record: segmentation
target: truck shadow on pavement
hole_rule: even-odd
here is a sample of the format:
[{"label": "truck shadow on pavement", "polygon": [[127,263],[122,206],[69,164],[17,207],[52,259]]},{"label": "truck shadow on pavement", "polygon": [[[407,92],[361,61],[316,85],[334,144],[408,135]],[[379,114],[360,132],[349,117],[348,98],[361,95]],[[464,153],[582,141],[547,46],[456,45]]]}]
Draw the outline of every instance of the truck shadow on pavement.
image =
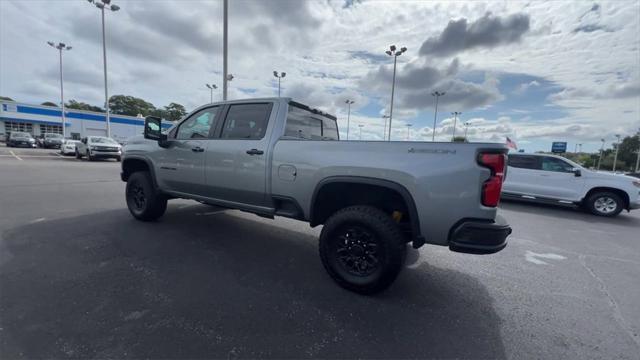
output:
[{"label": "truck shadow on pavement", "polygon": [[326,274],[319,260],[316,238],[308,234],[265,224],[231,212],[212,213],[210,207],[199,206],[182,209],[172,205],[163,218],[154,224],[134,221],[125,209],[43,222],[12,229],[1,235],[3,259],[0,263],[0,358],[57,358],[355,358],[505,358],[500,330],[501,323],[486,288],[475,277],[447,268],[439,268],[423,263],[414,268],[407,268],[389,290],[376,296],[360,296],[339,288]]}]

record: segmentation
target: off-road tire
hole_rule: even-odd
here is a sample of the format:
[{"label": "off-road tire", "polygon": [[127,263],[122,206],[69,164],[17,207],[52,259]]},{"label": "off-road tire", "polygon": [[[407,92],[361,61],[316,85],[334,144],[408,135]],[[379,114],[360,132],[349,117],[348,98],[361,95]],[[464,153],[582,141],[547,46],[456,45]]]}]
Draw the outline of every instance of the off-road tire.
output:
[{"label": "off-road tire", "polygon": [[589,196],[586,200],[584,205],[588,211],[597,216],[610,217],[616,217],[624,208],[624,201],[618,194],[611,192],[598,192]]},{"label": "off-road tire", "polygon": [[[319,245],[320,255],[323,265],[330,276],[343,288],[362,294],[373,294],[384,290],[390,286],[397,277],[403,266],[406,255],[406,246],[404,238],[398,226],[389,215],[374,207],[368,206],[351,206],[338,211],[329,218],[325,223],[320,236]],[[338,253],[345,254],[346,243],[353,242],[354,236],[348,237],[349,229],[361,229],[370,234],[369,239],[375,239],[375,247],[369,245],[368,250],[375,249],[374,257],[378,257],[372,274],[354,274],[352,269],[341,258]],[[350,253],[351,259],[360,257],[362,255],[361,259],[368,258],[363,252],[368,248],[363,244],[365,250],[358,244],[348,249],[357,248],[357,256]],[[343,247],[339,250],[335,247]]]},{"label": "off-road tire", "polygon": [[[131,174],[127,181],[125,195],[128,208],[132,215],[137,219],[143,221],[152,221],[158,219],[165,213],[167,206],[167,197],[160,193],[154,188],[150,174],[146,171],[141,171]],[[141,201],[136,196],[142,196],[145,201]]]}]

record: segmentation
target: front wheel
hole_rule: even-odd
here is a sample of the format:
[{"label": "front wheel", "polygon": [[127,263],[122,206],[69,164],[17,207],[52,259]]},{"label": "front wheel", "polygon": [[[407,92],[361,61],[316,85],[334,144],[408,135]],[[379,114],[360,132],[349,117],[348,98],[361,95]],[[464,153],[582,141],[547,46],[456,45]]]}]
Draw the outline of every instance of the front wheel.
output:
[{"label": "front wheel", "polygon": [[92,161],[94,160],[94,156],[93,158],[89,150],[86,151],[86,156],[88,161]]},{"label": "front wheel", "polygon": [[136,219],[144,221],[150,221],[155,220],[162,216],[166,210],[167,204],[167,197],[159,193],[154,189],[150,174],[145,171],[133,173],[127,181],[126,190],[126,200],[129,211]]},{"label": "front wheel", "polygon": [[323,265],[331,277],[341,286],[349,290],[363,294],[371,294],[379,292],[390,286],[399,274],[404,262],[406,251],[406,244],[399,228],[389,215],[378,209],[370,206],[353,206],[341,210],[330,217],[325,223],[320,236],[320,254]]},{"label": "front wheel", "polygon": [[77,159],[81,159],[82,157],[78,150],[76,148],[75,153],[76,160]]},{"label": "front wheel", "polygon": [[617,216],[624,208],[624,201],[620,196],[612,192],[598,192],[588,197],[585,204],[587,209],[593,214],[598,216],[611,217]]}]

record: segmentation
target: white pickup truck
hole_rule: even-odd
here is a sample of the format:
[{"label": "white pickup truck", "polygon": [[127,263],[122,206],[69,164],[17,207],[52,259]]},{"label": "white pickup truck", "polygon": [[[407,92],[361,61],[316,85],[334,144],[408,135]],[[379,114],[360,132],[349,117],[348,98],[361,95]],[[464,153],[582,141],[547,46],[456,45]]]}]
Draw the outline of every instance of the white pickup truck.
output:
[{"label": "white pickup truck", "polygon": [[629,176],[593,171],[587,169],[565,158],[555,155],[518,153],[509,155],[507,177],[502,190],[502,198],[509,199],[527,201],[558,205],[581,206],[595,215],[611,217],[619,214],[623,209],[630,210],[640,208],[640,180]]},{"label": "white pickup truck", "polygon": [[193,199],[205,203],[254,213],[266,217],[283,216],[307,222],[312,226],[324,225],[320,238],[320,253],[323,264],[332,278],[345,288],[361,293],[373,293],[384,289],[392,283],[402,268],[408,242],[416,248],[426,243],[447,246],[453,251],[478,254],[494,253],[503,249],[511,229],[496,212],[506,165],[506,148],[503,144],[360,141],[340,141],[335,117],[286,98],[269,98],[232,101],[210,104],[198,108],[165,133],[161,132],[161,119],[152,117],[146,118],[144,136],[129,139],[123,153],[121,179],[127,182],[126,199],[129,210],[134,217],[144,221],[155,220],[164,214],[169,198]]}]

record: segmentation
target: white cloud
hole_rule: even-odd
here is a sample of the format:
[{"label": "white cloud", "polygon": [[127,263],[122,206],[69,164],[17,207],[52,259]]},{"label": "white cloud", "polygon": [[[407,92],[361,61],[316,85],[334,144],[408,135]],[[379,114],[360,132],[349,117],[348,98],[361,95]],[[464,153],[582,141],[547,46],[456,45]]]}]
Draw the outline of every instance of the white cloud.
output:
[{"label": "white cloud", "polygon": [[[548,103],[566,111],[552,120],[541,120],[528,108],[512,110],[508,120],[475,112],[468,134],[490,140],[507,133],[520,140],[562,136],[579,137],[585,141],[614,132],[626,133],[637,130],[640,111],[640,37],[639,3],[631,1],[604,2],[597,6],[584,2],[402,2],[363,1],[344,9],[342,1],[234,1],[230,2],[229,69],[236,77],[230,84],[230,97],[274,96],[277,92],[272,70],[287,71],[282,92],[337,114],[341,120],[346,116],[345,97],[353,98],[352,119],[363,124],[363,138],[381,135],[384,123],[379,116],[388,111],[392,59],[383,53],[390,44],[408,47],[409,51],[398,58],[398,83],[394,113],[394,139],[406,138],[406,121],[415,121],[411,137],[430,139],[431,115],[423,113],[434,105],[429,91],[438,86],[448,94],[440,99],[443,108],[468,112],[473,108],[490,110],[495,104],[508,102],[511,95],[499,93],[501,74],[516,73],[543,79],[562,89],[548,99]],[[138,96],[160,106],[176,101],[191,109],[210,100],[204,83],[214,83],[221,87],[221,1],[153,1],[121,1],[121,11],[107,14],[107,28],[110,93]],[[58,97],[56,52],[45,44],[48,40],[66,42],[75,48],[65,54],[65,97],[98,105],[102,105],[102,61],[99,11],[84,1],[1,1],[0,6],[0,95],[27,102],[55,101]],[[419,49],[429,39],[440,39],[449,22],[466,19],[467,29],[475,23],[510,24],[506,19],[513,19],[521,30],[526,16],[529,30],[514,32],[514,41],[478,41],[435,58],[419,56]],[[453,129],[448,122],[437,126],[436,135],[445,140]],[[518,86],[516,93],[544,87],[536,80]],[[492,21],[481,20],[491,11]],[[530,118],[516,118],[521,111]],[[455,132],[465,131],[460,123]],[[381,107],[381,114],[371,115]]]}]

